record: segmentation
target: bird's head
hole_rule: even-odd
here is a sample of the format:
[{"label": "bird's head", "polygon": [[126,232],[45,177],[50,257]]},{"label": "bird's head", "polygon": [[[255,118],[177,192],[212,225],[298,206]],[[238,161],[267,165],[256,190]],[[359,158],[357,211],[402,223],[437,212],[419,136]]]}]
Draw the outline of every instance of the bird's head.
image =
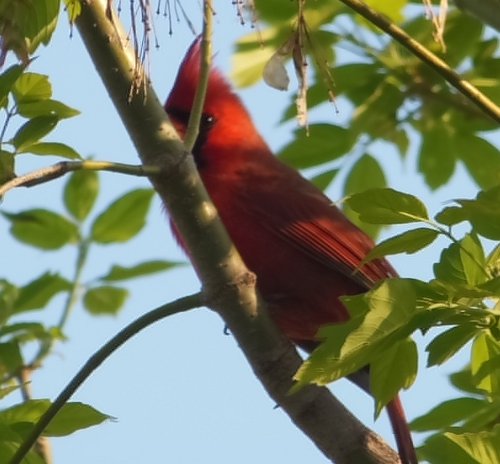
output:
[{"label": "bird's head", "polygon": [[[247,111],[239,98],[233,91],[230,85],[219,70],[212,68],[209,77],[207,90],[198,138],[193,151],[196,160],[199,165],[205,161],[208,156],[221,158],[234,153],[235,147],[241,148],[263,143]],[[196,90],[200,77],[200,67],[201,39],[197,38],[190,47],[180,67],[173,87],[165,104],[165,109],[180,136],[184,138]]]}]

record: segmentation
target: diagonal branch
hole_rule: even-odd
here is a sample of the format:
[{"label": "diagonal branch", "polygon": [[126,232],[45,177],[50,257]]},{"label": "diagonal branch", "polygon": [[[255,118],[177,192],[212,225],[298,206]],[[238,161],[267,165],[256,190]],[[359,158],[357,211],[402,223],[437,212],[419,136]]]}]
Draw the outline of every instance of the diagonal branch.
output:
[{"label": "diagonal branch", "polygon": [[418,42],[411,37],[403,30],[367,5],[362,0],[339,0],[386,33],[437,72],[452,86],[464,95],[475,105],[494,120],[500,123],[500,107],[498,106],[478,89],[469,82],[464,79],[442,60]]},{"label": "diagonal branch", "polygon": [[76,391],[95,370],[115,351],[122,345],[145,328],[158,321],[172,315],[193,309],[202,305],[202,301],[201,294],[194,294],[164,305],[149,312],[134,321],[123,329],[96,352],[92,355],[45,412],[35,425],[30,434],[23,443],[12,458],[9,464],[19,464],[37,441],[51,421]]}]

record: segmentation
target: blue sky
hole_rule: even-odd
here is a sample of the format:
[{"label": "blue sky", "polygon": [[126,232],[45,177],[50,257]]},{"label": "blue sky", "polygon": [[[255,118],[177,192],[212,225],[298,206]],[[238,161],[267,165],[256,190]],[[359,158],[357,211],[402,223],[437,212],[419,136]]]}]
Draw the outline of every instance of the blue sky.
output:
[{"label": "blue sky", "polygon": [[[161,322],[141,333],[111,357],[76,394],[73,400],[86,402],[117,419],[65,438],[53,440],[55,462],[131,464],[141,462],[206,463],[304,462],[319,463],[328,461],[270,400],[251,371],[232,337],[223,334],[223,323],[217,315],[206,309],[199,309]],[[41,48],[31,70],[49,75],[54,89],[54,97],[81,111],[83,115],[61,123],[49,140],[68,143],[85,156],[127,163],[138,164],[138,157],[101,83],[76,31],[72,39],[63,16],[54,39],[48,48]],[[68,341],[57,346],[54,354],[32,380],[35,397],[54,398],[85,360],[118,330],[147,310],[200,288],[193,271],[187,266],[172,272],[130,282],[131,295],[124,310],[116,317],[90,318],[79,305],[67,327]],[[138,238],[123,246],[97,246],[92,250],[85,278],[89,280],[105,273],[111,264],[130,265],[150,259],[185,260],[170,234],[167,220],[159,201],[155,199],[148,221],[148,226]],[[387,168],[391,186],[420,196],[434,213],[449,199],[474,196],[476,188],[459,172],[450,185],[433,193],[429,192],[415,171],[415,148],[403,164],[397,154],[381,145],[377,154]],[[5,241],[0,244],[0,260],[8,278],[23,285],[48,269],[70,276],[75,254],[71,248],[49,253]],[[288,141],[296,122],[278,126],[282,110],[293,97],[293,82],[289,93],[278,92],[262,84],[240,92],[264,137],[276,151]],[[164,100],[173,82],[177,68],[194,36],[184,22],[174,23],[174,36],[168,37],[168,21],[159,17],[155,25],[161,47],[151,54],[151,79],[160,99]],[[446,372],[461,367],[465,360],[459,356],[444,370],[422,371],[414,388],[402,395],[410,419],[454,394],[447,384]],[[250,32],[251,28],[241,26],[229,2],[217,11],[214,45],[217,66],[229,75],[232,45],[237,37]],[[57,180],[51,184],[10,192],[1,207],[9,212],[33,207],[48,207],[62,211],[61,188],[65,180]],[[371,399],[347,382],[341,381],[332,386],[332,390],[368,425],[373,425],[373,405]],[[101,175],[102,192],[95,211],[99,212],[120,194],[133,188],[147,186],[146,180],[106,173]],[[414,256],[395,257],[392,261],[402,276],[428,279],[437,253],[436,248]],[[311,113],[311,122],[328,121],[339,124],[351,108],[338,101],[340,116],[325,108]],[[51,163],[56,159],[26,156],[19,164],[19,173]],[[46,321],[57,321],[63,299],[57,298],[43,316]],[[374,425],[375,430],[394,443],[384,415]],[[200,24],[200,13],[196,4],[188,13],[195,25]],[[336,183],[329,192],[332,199],[338,200],[340,189]],[[0,233],[5,236],[7,223],[0,221]]]}]

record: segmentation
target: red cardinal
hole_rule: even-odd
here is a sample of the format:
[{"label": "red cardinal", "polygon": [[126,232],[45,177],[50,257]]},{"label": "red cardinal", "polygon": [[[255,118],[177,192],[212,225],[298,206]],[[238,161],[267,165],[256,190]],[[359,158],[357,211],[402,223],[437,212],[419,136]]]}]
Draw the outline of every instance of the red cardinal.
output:
[{"label": "red cardinal", "polygon": [[[315,336],[321,325],[345,322],[350,316],[338,297],[365,292],[379,280],[398,275],[386,260],[373,261],[357,270],[361,262],[374,245],[371,239],[347,219],[324,194],[298,173],[276,158],[256,129],[249,114],[228,83],[217,70],[211,70],[200,131],[193,153],[201,177],[231,238],[249,269],[257,275],[257,286],[275,322],[294,343],[310,352],[319,344]],[[180,135],[184,136],[199,79],[200,61],[200,39],[191,46],[181,66],[173,88],[165,104],[165,109]],[[406,464],[418,463],[400,400],[396,397],[387,406],[402,461]],[[367,370],[354,374],[352,380],[362,388],[369,391]]]}]

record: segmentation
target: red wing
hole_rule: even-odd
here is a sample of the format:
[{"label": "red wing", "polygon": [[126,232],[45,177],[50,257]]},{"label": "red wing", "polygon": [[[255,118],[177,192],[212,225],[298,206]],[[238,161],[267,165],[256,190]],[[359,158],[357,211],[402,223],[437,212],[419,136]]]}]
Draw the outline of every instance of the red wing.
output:
[{"label": "red wing", "polygon": [[[364,258],[374,245],[368,236],[349,221],[337,207],[332,204],[330,200],[301,178],[295,184],[296,191],[289,184],[287,189],[265,188],[252,189],[251,197],[244,198],[248,212],[254,216],[258,224],[328,268],[340,272],[356,281],[365,288],[371,288],[375,282],[384,278],[397,276],[396,272],[386,260],[376,260],[359,267]],[[258,205],[265,205],[261,209]]]}]

